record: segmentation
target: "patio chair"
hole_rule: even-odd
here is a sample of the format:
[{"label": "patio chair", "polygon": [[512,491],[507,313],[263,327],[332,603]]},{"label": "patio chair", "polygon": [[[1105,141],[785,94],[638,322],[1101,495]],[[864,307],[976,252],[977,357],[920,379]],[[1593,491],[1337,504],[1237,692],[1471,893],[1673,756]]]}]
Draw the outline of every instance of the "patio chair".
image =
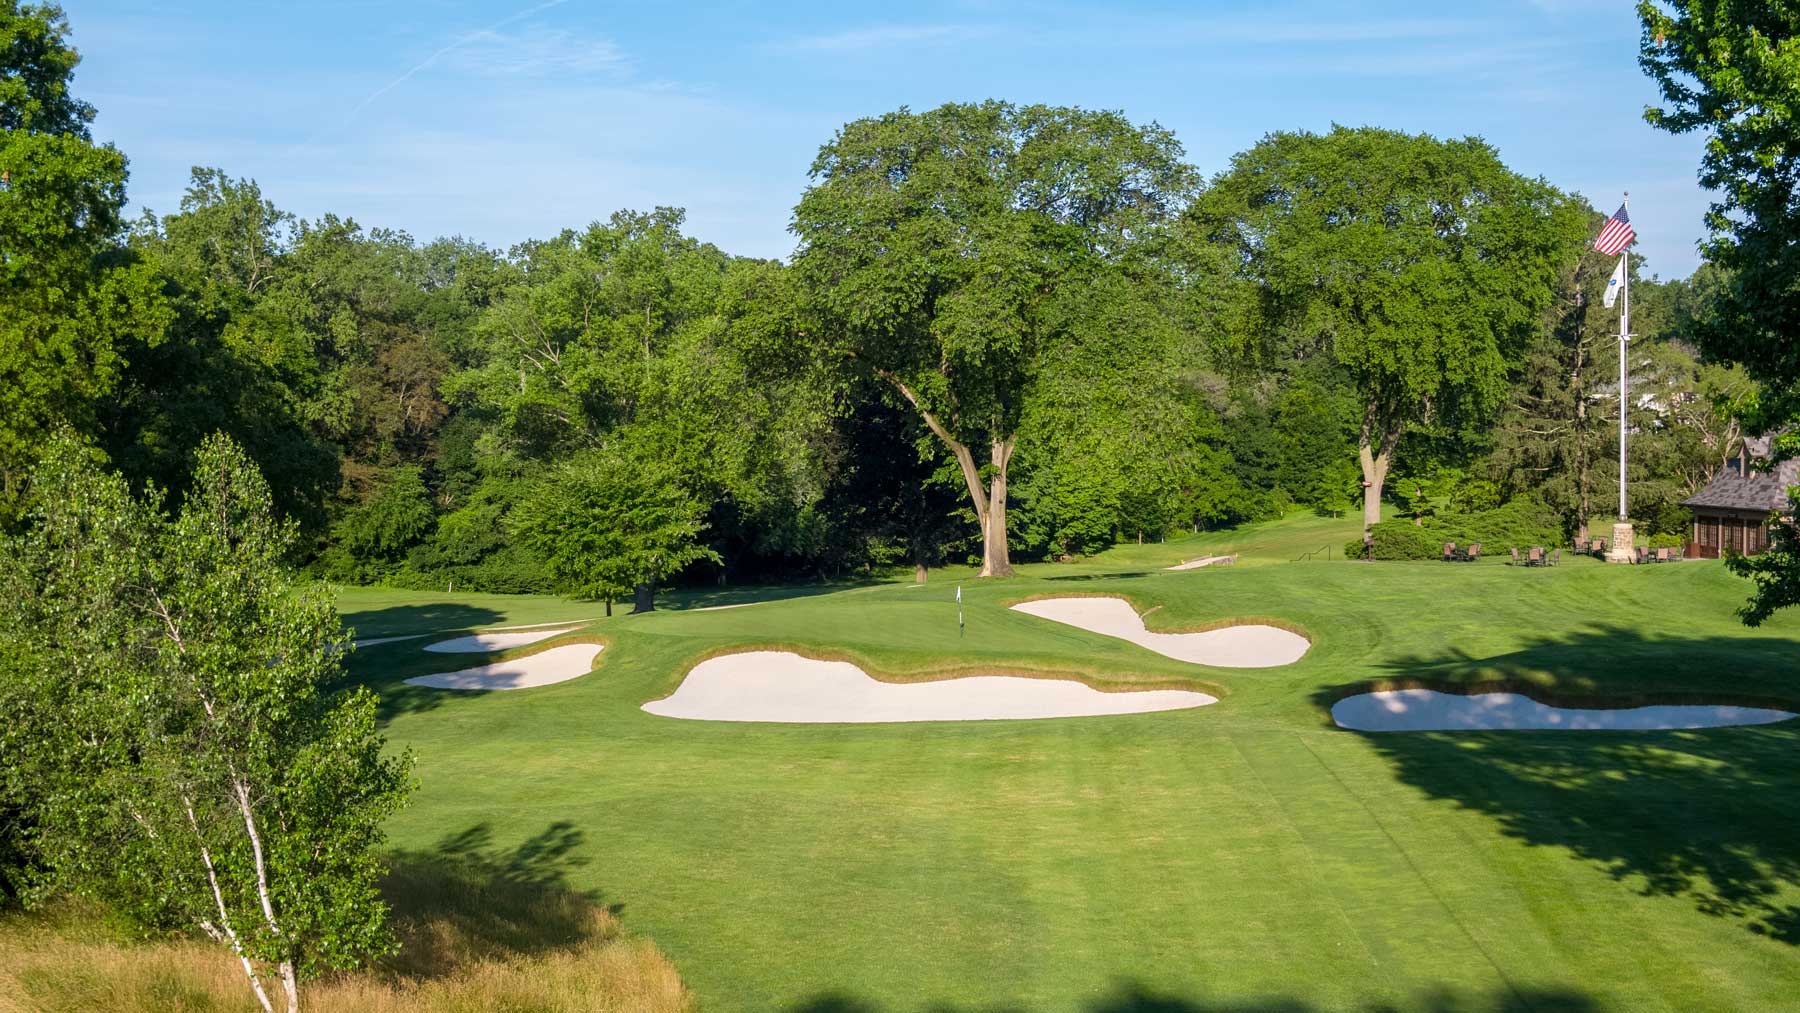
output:
[{"label": "patio chair", "polygon": [[1519,565],[1520,561],[1519,553],[1516,547],[1510,548],[1511,560],[1511,565]]},{"label": "patio chair", "polygon": [[1666,547],[1655,549],[1655,562],[1662,563],[1671,561],[1670,550]]},{"label": "patio chair", "polygon": [[1481,545],[1479,542],[1471,543],[1464,558],[1465,561],[1474,562],[1478,559],[1480,553]]},{"label": "patio chair", "polygon": [[1635,549],[1635,562],[1638,564],[1644,564],[1652,561],[1647,548],[1643,546],[1637,546]]},{"label": "patio chair", "polygon": [[1540,566],[1545,565],[1544,548],[1540,546],[1531,548],[1528,553],[1527,562],[1527,566]]},{"label": "patio chair", "polygon": [[1455,542],[1444,542],[1442,549],[1442,561],[1454,561],[1457,557]]},{"label": "patio chair", "polygon": [[1553,566],[1560,564],[1560,547],[1556,547],[1553,551],[1552,557],[1549,564]]}]

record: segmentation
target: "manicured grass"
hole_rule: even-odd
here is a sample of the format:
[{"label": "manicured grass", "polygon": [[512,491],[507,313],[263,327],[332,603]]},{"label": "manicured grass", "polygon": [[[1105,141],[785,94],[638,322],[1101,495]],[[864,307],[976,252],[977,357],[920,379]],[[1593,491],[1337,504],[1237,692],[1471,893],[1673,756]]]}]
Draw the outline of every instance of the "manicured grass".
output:
[{"label": "manicured grass", "polygon": [[[626,930],[651,937],[709,1009],[917,1010],[1785,1009],[1800,989],[1800,722],[1699,732],[1362,735],[1333,728],[1324,708],[1341,688],[1370,680],[1519,681],[1571,696],[1716,693],[1800,702],[1800,616],[1745,631],[1732,615],[1746,588],[1715,562],[1627,568],[1581,562],[1552,569],[1410,563],[1288,562],[1300,551],[1354,536],[1355,520],[1299,517],[1253,529],[1121,549],[1078,564],[1029,566],[1008,582],[940,572],[923,588],[900,581],[830,589],[744,589],[744,599],[787,597],[740,609],[615,616],[579,633],[608,642],[595,673],[564,684],[513,693],[465,694],[410,689],[397,680],[448,666],[407,641],[357,652],[350,667],[387,696],[392,740],[417,750],[421,790],[390,828],[397,846],[418,851],[474,827],[508,848],[565,823],[562,876],[617,908]],[[1202,685],[1224,698],[1202,710],[1071,720],[878,726],[781,726],[681,722],[640,712],[709,651],[771,644],[851,659],[890,679],[969,670],[1069,674],[1103,684]],[[1312,634],[1313,651],[1289,668],[1232,671],[1184,665],[1117,641],[1006,610],[1014,600],[1062,593],[1127,595],[1163,630],[1245,616],[1269,617]],[[340,605],[361,636],[599,615],[599,606],[551,599],[344,591]],[[1158,568],[1224,547],[1245,553],[1238,567],[1169,573]],[[952,592],[961,578],[968,627],[959,635]]]}]

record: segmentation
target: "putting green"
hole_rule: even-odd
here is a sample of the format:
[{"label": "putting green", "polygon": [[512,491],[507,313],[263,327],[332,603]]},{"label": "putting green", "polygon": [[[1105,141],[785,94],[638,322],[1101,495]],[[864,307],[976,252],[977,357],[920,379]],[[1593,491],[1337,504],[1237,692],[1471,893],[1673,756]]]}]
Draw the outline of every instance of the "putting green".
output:
[{"label": "putting green", "polygon": [[[1579,559],[1556,569],[1289,561],[1355,528],[1311,517],[1161,546],[1128,546],[1085,564],[1026,566],[1015,581],[936,572],[926,587],[880,584],[674,596],[664,612],[601,619],[599,606],[556,599],[345,591],[340,605],[361,638],[595,617],[575,638],[607,641],[593,674],[511,693],[458,694],[403,685],[443,665],[412,642],[369,647],[351,656],[351,671],[383,692],[392,742],[416,749],[421,790],[390,827],[395,845],[422,849],[470,827],[487,826],[497,846],[522,845],[565,823],[563,869],[669,954],[708,1009],[912,1010],[1785,1009],[1800,987],[1800,722],[1693,731],[1358,734],[1332,726],[1329,705],[1358,684],[1511,681],[1579,697],[1706,693],[1800,702],[1800,617],[1747,631],[1731,616],[1746,588],[1715,562],[1615,568]],[[1049,721],[797,726],[669,720],[642,712],[704,657],[751,647],[846,660],[888,679],[1015,673],[1079,678],[1100,685],[1195,689],[1221,701],[1196,710]],[[1128,598],[1154,632],[1262,620],[1309,631],[1313,647],[1293,665],[1254,670],[1196,667],[1119,640],[1008,610],[1013,602],[1064,593]],[[1232,551],[1233,567],[1162,571],[1179,560]],[[756,609],[697,609],[766,598]],[[951,595],[961,579],[966,630]]]}]

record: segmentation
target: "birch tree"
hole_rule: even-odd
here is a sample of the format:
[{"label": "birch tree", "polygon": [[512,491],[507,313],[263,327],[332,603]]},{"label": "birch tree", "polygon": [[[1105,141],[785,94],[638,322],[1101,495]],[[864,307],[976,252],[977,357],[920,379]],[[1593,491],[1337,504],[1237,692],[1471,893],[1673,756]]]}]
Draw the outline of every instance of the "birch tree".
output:
[{"label": "birch tree", "polygon": [[330,969],[354,967],[393,948],[376,888],[381,821],[404,803],[410,758],[386,756],[375,726],[375,698],[363,687],[335,693],[346,643],[327,591],[298,583],[285,562],[295,529],[274,519],[267,486],[240,448],[215,436],[199,450],[192,490],[178,516],[165,516],[154,493],[135,499],[119,477],[103,474],[71,441],[59,442],[33,480],[28,533],[6,545],[0,571],[0,596],[11,603],[0,631],[18,647],[5,656],[0,747],[11,789],[26,791],[35,830],[29,845],[40,869],[34,897],[62,890],[95,896],[147,931],[187,930],[205,934],[230,952],[263,1010],[298,1010],[300,981]]}]

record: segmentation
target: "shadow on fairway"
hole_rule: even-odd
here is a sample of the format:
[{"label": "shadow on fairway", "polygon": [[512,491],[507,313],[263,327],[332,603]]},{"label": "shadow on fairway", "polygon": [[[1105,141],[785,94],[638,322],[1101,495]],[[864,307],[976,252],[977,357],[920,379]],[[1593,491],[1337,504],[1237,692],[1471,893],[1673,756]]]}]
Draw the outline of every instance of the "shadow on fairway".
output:
[{"label": "shadow on fairway", "polygon": [[[1300,1000],[1278,997],[1214,1001],[1156,990],[1135,981],[1117,984],[1106,997],[1084,1006],[1085,1013],[1323,1013],[1327,1010],[1344,1010],[1362,1013],[1457,1013],[1476,1010],[1485,1013],[1587,1013],[1601,1008],[1594,998],[1568,990],[1508,989],[1496,994],[1433,990],[1399,1002],[1374,1002],[1351,1006],[1337,1004],[1322,1006]],[[793,1013],[887,1013],[915,1009],[928,1013],[1020,1013],[1032,1008],[1026,1004],[1002,1004],[964,1007],[945,1003],[916,1007],[890,1007],[842,993],[826,993],[790,1008]]]},{"label": "shadow on fairway", "polygon": [[[1495,819],[1504,834],[1535,845],[1562,848],[1603,868],[1618,881],[1645,895],[1688,897],[1706,914],[1738,920],[1753,932],[1800,945],[1800,769],[1800,719],[1778,724],[1688,731],[1642,732],[1456,732],[1368,734],[1367,741],[1392,762],[1399,780]],[[1635,693],[1673,703],[1683,694],[1725,702],[1794,700],[1794,641],[1763,637],[1657,638],[1635,630],[1605,628],[1532,643],[1518,652],[1478,659],[1450,652],[1441,657],[1405,659],[1389,667],[1396,679],[1457,682],[1507,680],[1542,685],[1548,673],[1568,696],[1625,700]],[[1341,689],[1315,698],[1326,708]]]},{"label": "shadow on fairway", "polygon": [[[674,588],[658,593],[657,608],[672,611],[682,611],[814,597],[855,589],[881,586],[891,582],[869,579],[799,585],[748,585],[708,588],[700,587]],[[629,611],[628,601],[624,610]]]},{"label": "shadow on fairway", "polygon": [[568,871],[585,863],[576,853],[584,841],[583,833],[568,822],[556,822],[510,850],[495,847],[490,827],[481,823],[441,840],[433,849],[394,853],[381,891],[394,910],[394,928],[405,947],[386,964],[391,971],[410,977],[438,976],[482,960],[533,955],[574,948],[617,930],[605,915],[618,913],[619,907],[601,908],[596,894],[575,889],[567,882]]},{"label": "shadow on fairway", "polygon": [[363,639],[465,629],[497,623],[504,615],[491,609],[457,603],[435,603],[433,604],[398,606],[347,613],[341,618],[345,627],[355,631],[356,638]]}]

